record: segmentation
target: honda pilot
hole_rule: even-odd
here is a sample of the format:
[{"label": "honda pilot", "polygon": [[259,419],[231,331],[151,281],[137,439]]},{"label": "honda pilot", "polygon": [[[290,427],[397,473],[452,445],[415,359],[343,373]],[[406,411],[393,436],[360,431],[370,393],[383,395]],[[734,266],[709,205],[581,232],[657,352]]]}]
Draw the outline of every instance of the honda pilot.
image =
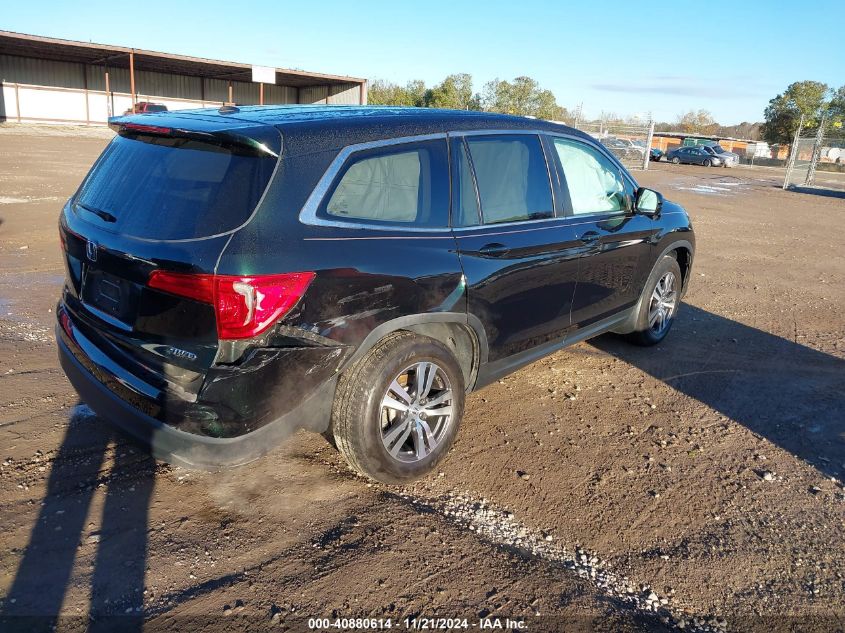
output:
[{"label": "honda pilot", "polygon": [[356,471],[382,482],[400,483],[427,474],[445,457],[458,431],[467,394],[550,353],[605,332],[618,332],[641,346],[658,344],[669,333],[690,278],[695,240],[687,212],[637,183],[606,148],[586,134],[558,124],[514,116],[430,109],[335,106],[223,107],[219,109],[132,115],[112,120],[116,135],[62,211],[59,226],[67,277],[57,311],[57,342],[62,367],[79,395],[93,410],[151,446],[154,456],[189,467],[214,468],[247,464],[301,428],[327,435]]}]

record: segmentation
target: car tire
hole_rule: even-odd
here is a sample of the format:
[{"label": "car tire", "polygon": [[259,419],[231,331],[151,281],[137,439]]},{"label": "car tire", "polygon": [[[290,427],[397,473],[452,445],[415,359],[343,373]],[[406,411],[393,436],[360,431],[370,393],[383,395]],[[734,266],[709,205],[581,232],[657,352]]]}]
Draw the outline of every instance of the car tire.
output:
[{"label": "car tire", "polygon": [[[635,331],[626,336],[630,341],[641,346],[651,346],[660,343],[669,333],[680,306],[680,297],[682,286],[682,277],[680,267],[676,259],[671,255],[666,255],[657,263],[649,276],[639,303],[639,312],[636,324]],[[662,319],[658,316],[659,326],[654,317],[659,308],[666,308],[665,315]],[[667,306],[671,298],[671,307]],[[657,285],[662,284],[662,289]]]},{"label": "car tire", "polygon": [[680,164],[680,159],[676,156],[671,159],[671,162],[676,165]]},{"label": "car tire", "polygon": [[712,166],[712,161],[709,159],[705,159],[703,163],[702,163],[704,167],[708,167],[708,168]]},{"label": "car tire", "polygon": [[[435,339],[400,330],[387,336],[339,377],[332,413],[332,432],[336,446],[353,470],[372,479],[388,484],[401,484],[420,478],[433,470],[447,454],[457,434],[464,407],[465,391],[463,372],[449,348]],[[434,413],[448,409],[448,416]]]}]

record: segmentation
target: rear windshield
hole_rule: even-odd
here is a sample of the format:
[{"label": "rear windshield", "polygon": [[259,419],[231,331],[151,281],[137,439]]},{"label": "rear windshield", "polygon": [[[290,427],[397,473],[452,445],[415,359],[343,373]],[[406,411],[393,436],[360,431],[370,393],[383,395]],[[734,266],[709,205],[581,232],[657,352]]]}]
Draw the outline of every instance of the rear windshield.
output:
[{"label": "rear windshield", "polygon": [[277,161],[275,154],[259,149],[267,146],[255,144],[258,149],[233,144],[209,143],[191,138],[139,134],[115,137],[87,177],[74,201],[74,210],[79,216],[108,230],[139,238],[173,240],[207,237],[235,229],[249,218],[266,188]]}]

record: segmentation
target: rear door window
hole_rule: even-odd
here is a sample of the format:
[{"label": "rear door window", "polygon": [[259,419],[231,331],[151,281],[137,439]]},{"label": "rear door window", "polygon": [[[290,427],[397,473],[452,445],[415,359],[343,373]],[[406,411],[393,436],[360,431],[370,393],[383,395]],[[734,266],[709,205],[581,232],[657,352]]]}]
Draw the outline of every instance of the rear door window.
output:
[{"label": "rear door window", "polygon": [[481,220],[478,202],[478,197],[469,157],[462,136],[451,140],[451,155],[453,160],[452,169],[452,225],[458,227],[471,226],[479,224]]},{"label": "rear door window", "polygon": [[322,213],[333,220],[344,220],[389,225],[393,224],[422,227],[448,227],[449,191],[448,156],[445,139],[406,143],[359,151],[352,154],[343,166],[323,207]]},{"label": "rear door window", "polygon": [[481,205],[481,215],[484,224],[490,224],[548,218],[555,216],[548,169],[539,136],[533,135],[481,135],[466,137]]},{"label": "rear door window", "polygon": [[194,138],[139,134],[116,136],[87,177],[74,200],[73,210],[81,217],[106,229],[133,237],[161,240],[176,240],[206,237],[233,230],[248,220],[266,188],[278,160],[276,153],[268,147],[279,146],[279,134],[272,130],[267,136],[241,143],[207,142]]}]

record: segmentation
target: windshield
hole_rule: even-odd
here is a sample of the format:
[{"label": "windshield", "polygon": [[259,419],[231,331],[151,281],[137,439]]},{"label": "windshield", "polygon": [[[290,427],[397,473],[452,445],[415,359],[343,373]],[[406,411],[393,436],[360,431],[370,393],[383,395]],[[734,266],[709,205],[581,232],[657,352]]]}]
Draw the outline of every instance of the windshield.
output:
[{"label": "windshield", "polygon": [[189,239],[214,235],[235,229],[249,218],[266,188],[277,161],[275,156],[256,154],[240,147],[227,147],[190,138],[147,135],[116,136],[87,177],[73,202],[74,211],[82,218],[106,229],[134,237],[166,240]]}]

